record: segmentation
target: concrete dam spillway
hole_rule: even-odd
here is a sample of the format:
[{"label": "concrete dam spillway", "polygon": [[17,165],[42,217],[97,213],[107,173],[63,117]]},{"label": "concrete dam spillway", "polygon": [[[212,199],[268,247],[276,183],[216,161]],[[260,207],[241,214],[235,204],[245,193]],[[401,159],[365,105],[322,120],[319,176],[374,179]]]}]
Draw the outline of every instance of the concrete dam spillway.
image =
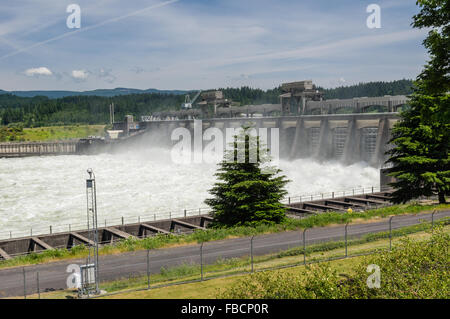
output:
[{"label": "concrete dam spillway", "polygon": [[[303,158],[313,158],[321,160],[336,160],[346,164],[351,164],[363,161],[374,167],[381,167],[386,159],[385,153],[389,146],[388,143],[393,125],[399,120],[398,113],[364,113],[360,114],[303,115],[299,116],[248,118],[234,118],[206,119],[202,120],[203,130],[213,127],[221,129],[225,135],[225,128],[238,128],[245,124],[251,123],[256,128],[279,128],[279,150],[281,159],[292,160]],[[141,145],[140,140],[145,140],[157,132],[158,138],[155,142],[166,146],[172,145],[171,132],[180,126],[188,129],[194,137],[194,120],[165,120],[161,121],[140,122],[139,126],[142,133],[128,142],[128,147],[137,147]],[[269,149],[271,145],[269,133],[268,144]]]}]

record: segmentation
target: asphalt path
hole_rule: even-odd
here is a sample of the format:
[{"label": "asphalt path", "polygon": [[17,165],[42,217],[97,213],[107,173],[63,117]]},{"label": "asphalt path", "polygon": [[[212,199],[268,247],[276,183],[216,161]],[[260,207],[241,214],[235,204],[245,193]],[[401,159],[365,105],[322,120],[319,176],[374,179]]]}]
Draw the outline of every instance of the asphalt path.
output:
[{"label": "asphalt path", "polygon": [[[78,259],[21,267],[0,270],[0,297],[24,296],[24,274],[23,269],[25,269],[25,289],[27,294],[37,293],[37,272],[39,272],[39,287],[41,292],[50,290],[67,289],[67,279],[70,274],[67,269],[70,264],[85,265],[85,260]],[[101,281],[106,281],[146,274],[147,270],[147,251],[138,251],[134,252],[99,257],[99,276]],[[195,263],[200,264],[200,244],[170,248],[150,250],[150,274],[159,273],[162,267],[168,268],[183,264]],[[250,238],[247,237],[208,242],[203,245],[203,264],[210,264],[221,259],[249,256],[251,247]],[[279,233],[257,236],[253,240],[253,254],[257,256],[274,253],[303,245],[303,231],[291,231]],[[339,240],[344,240],[345,225],[311,228],[306,231],[306,245]],[[355,224],[348,227],[348,238],[357,238],[370,233],[389,231],[389,217],[376,222]],[[431,221],[431,214],[423,214],[395,216],[392,221],[392,230]],[[450,216],[450,210],[446,211],[440,211],[435,214],[435,221]]]}]

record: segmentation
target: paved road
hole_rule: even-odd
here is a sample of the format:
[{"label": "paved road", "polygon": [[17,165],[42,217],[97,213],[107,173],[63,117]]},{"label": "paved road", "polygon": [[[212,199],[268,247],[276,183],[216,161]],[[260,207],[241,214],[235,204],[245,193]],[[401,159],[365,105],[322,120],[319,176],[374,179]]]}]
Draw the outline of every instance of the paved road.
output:
[{"label": "paved road", "polygon": [[[100,256],[99,267],[101,281],[105,281],[128,277],[132,275],[145,274],[147,266],[147,254],[145,250],[117,255]],[[39,272],[40,290],[51,289],[65,289],[68,275],[66,271],[68,265],[73,264],[83,265],[84,260],[70,260],[25,267],[26,285],[27,294],[37,293],[36,273]],[[181,247],[153,250],[150,253],[150,273],[159,273],[162,267],[171,267],[185,263],[200,263],[200,244]],[[239,238],[205,243],[203,250],[203,259],[205,263],[212,263],[220,258],[229,258],[245,256],[250,254],[250,238]],[[255,256],[278,252],[283,250],[302,245],[302,232],[287,232],[258,236],[254,238],[253,251]],[[0,297],[17,296],[23,296],[24,288],[23,267],[0,270]],[[322,242],[340,240],[344,240],[344,225],[329,227],[321,227],[308,229],[306,233],[306,245]],[[377,222],[353,225],[348,227],[348,234],[349,238],[362,236],[366,234],[387,231],[389,227],[389,219],[385,218]],[[393,219],[392,228],[395,229],[421,223],[425,220],[431,222],[431,214],[418,214],[414,215],[398,216]],[[435,220],[450,216],[450,210],[436,213]]]}]

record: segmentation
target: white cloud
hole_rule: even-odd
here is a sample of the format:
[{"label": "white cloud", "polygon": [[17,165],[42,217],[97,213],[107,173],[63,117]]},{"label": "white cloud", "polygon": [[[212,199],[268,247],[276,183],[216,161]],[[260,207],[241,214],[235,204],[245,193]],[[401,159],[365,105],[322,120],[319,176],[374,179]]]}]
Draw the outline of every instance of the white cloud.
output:
[{"label": "white cloud", "polygon": [[71,73],[71,75],[74,79],[79,80],[86,80],[88,78],[89,74],[89,72],[84,70],[73,70]]},{"label": "white cloud", "polygon": [[46,67],[40,67],[36,68],[32,68],[25,70],[24,74],[30,77],[35,76],[49,76],[53,75],[52,71],[50,70]]},{"label": "white cloud", "polygon": [[115,82],[116,78],[117,77],[113,74],[111,69],[107,69],[101,68],[96,74],[97,77],[109,83],[111,83]]}]

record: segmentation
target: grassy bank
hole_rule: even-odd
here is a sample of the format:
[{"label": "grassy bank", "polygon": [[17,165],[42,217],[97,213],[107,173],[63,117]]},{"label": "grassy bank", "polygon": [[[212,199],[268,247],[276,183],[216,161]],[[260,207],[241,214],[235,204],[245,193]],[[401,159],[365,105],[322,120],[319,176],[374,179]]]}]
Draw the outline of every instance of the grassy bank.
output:
[{"label": "grassy bank", "polygon": [[[130,274],[122,279],[101,284],[101,289],[114,294],[102,298],[214,298],[219,290],[234,285],[247,276],[242,274],[251,270],[250,260],[247,256],[242,258],[220,259],[214,264],[204,266],[204,282],[185,283],[181,286],[176,284],[200,279],[200,266],[195,264],[183,264],[177,267],[169,268],[162,268],[159,274],[151,275],[152,290],[147,290],[147,276],[134,276]],[[330,243],[313,245],[307,248],[307,263],[331,260],[332,268],[337,271],[351,274],[355,265],[360,261],[362,257],[355,257],[343,260],[345,253],[342,242],[337,242],[332,245]],[[304,253],[300,247],[273,254],[253,258],[255,271],[260,271],[283,267],[280,272],[300,275],[304,273],[305,267],[300,266],[303,262],[303,257],[298,257]],[[353,255],[366,254],[370,252],[387,250],[389,246],[388,234],[381,233],[374,235],[367,235],[360,239],[349,241],[349,252]],[[424,241],[430,238],[430,233],[424,230],[429,229],[430,225],[422,224],[401,229],[393,232],[393,248],[400,244],[405,237],[417,241]],[[42,295],[41,298],[71,298],[76,297],[75,291],[58,291]],[[444,233],[450,233],[450,226],[445,226]],[[134,290],[145,289],[142,291],[129,291]],[[30,298],[37,298],[36,294]]]},{"label": "grassy bank", "polygon": [[38,141],[50,141],[70,139],[83,138],[90,136],[105,136],[105,125],[71,125],[69,126],[56,126],[32,128],[23,128],[17,127],[9,128],[5,127],[1,129],[0,136],[0,142],[24,142],[29,141],[33,142]]},{"label": "grassy bank", "polygon": [[85,138],[89,136],[105,136],[104,125],[75,125],[73,126],[57,126],[51,127],[29,128],[25,128],[23,131],[23,139],[26,141],[39,141],[58,140],[78,138]]},{"label": "grassy bank", "polygon": [[[221,240],[230,238],[243,237],[287,231],[291,231],[314,227],[320,227],[346,223],[375,222],[384,217],[393,216],[403,214],[411,214],[427,212],[434,210],[450,209],[450,204],[436,205],[421,205],[413,203],[414,204],[392,206],[363,212],[343,213],[336,213],[332,212],[320,214],[301,219],[288,219],[285,223],[273,226],[263,225],[256,227],[239,227],[223,229],[211,229],[195,231],[194,233],[185,235],[159,235],[142,239],[129,239],[120,241],[113,245],[102,246],[98,253],[101,255],[106,255],[148,249],[166,248],[174,246],[186,245],[217,240]],[[83,246],[77,246],[70,250],[64,249],[49,250],[38,254],[34,253],[9,260],[4,260],[0,261],[0,268],[21,266],[70,259],[77,259],[87,257],[87,249]]]}]

